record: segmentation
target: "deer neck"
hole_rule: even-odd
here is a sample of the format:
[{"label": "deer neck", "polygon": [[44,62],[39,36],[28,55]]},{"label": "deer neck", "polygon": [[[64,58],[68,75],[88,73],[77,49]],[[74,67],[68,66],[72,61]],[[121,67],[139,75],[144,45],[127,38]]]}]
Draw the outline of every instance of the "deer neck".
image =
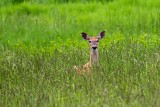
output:
[{"label": "deer neck", "polygon": [[92,65],[97,65],[98,63],[98,49],[95,50],[91,49],[90,50],[90,67],[94,66]]}]

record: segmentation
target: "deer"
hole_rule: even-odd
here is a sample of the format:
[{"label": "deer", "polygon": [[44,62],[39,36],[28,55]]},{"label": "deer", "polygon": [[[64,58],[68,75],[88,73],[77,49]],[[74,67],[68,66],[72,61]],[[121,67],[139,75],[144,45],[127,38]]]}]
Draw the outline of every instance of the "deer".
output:
[{"label": "deer", "polygon": [[81,34],[83,38],[84,39],[88,41],[89,41],[90,56],[90,58],[89,62],[88,62],[85,64],[81,66],[74,66],[74,69],[76,69],[77,73],[80,74],[84,75],[86,73],[90,75],[91,73],[91,68],[92,70],[93,66],[97,66],[99,62],[98,59],[98,46],[99,40],[101,40],[105,35],[105,31],[104,31],[100,32],[100,34],[96,37],[91,37],[86,33],[82,32]]}]

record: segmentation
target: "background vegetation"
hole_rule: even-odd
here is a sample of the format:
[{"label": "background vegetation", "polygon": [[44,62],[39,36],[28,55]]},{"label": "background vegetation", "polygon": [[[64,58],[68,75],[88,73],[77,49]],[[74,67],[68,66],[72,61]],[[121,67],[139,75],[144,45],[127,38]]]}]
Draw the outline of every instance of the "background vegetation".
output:
[{"label": "background vegetation", "polygon": [[[1,0],[0,3],[0,81],[0,106],[4,107],[9,106],[15,107],[20,106],[40,106],[44,107],[61,106],[91,106],[110,106],[145,107],[160,107],[160,101],[160,50],[160,0],[76,0],[45,0]],[[101,40],[99,44],[100,66],[97,68],[93,68],[91,77],[85,75],[81,76],[76,74],[76,72],[73,68],[74,65],[81,65],[85,63],[89,60],[89,50],[87,41],[83,40],[81,36],[81,31],[95,36],[104,29],[107,32],[105,38]]]}]

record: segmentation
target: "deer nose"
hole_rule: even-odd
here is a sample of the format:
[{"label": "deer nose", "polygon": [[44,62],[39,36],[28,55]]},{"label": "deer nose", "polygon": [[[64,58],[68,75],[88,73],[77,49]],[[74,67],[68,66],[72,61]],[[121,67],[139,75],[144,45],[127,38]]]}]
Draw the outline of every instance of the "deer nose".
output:
[{"label": "deer nose", "polygon": [[94,50],[98,48],[95,46],[91,48],[94,49]]}]

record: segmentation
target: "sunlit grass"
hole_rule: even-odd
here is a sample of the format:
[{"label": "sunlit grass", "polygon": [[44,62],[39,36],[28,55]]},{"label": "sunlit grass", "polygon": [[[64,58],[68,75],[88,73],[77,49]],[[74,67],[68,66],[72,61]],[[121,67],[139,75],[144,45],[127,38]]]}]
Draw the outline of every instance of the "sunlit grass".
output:
[{"label": "sunlit grass", "polygon": [[[105,2],[83,2],[55,4],[43,4],[28,2],[13,5],[3,6],[0,10],[1,17],[0,34],[0,99],[0,106],[6,107],[11,106],[15,107],[22,106],[40,106],[45,107],[60,106],[76,106],[85,106],[89,107],[98,106],[111,106],[152,107],[159,107],[160,103],[160,83],[160,37],[159,33],[160,25],[160,16],[159,1],[154,1],[148,0],[148,2],[143,0],[137,1],[122,0],[118,1]],[[89,49],[87,41],[83,40],[81,37],[81,32],[85,32],[91,35],[96,35],[103,30],[106,30],[106,36],[99,43],[99,65],[97,68],[93,68],[91,78],[87,75],[79,76],[73,68],[74,65],[84,65],[89,59]]]}]

